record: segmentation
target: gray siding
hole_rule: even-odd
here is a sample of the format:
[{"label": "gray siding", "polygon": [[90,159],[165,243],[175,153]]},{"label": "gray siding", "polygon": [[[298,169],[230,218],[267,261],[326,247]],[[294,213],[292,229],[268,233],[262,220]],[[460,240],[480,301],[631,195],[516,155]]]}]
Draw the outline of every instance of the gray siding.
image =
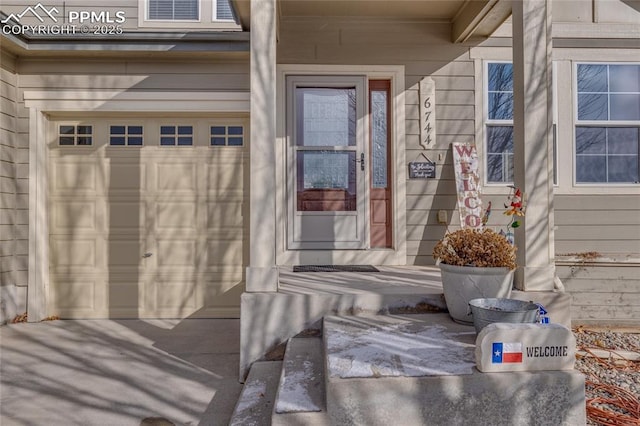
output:
[{"label": "gray siding", "polygon": [[640,312],[640,286],[637,281],[640,274],[640,265],[602,265],[578,262],[572,265],[564,264],[557,266],[557,274],[564,284],[568,293],[572,296],[571,318],[573,324],[638,324],[638,312]]},{"label": "gray siding", "polygon": [[20,165],[24,160],[23,151],[18,144],[17,94],[18,78],[15,72],[15,58],[3,53],[1,58],[2,68],[0,68],[0,101],[1,105],[0,114],[0,324],[12,319],[16,315],[24,311],[26,304],[26,257],[27,253],[25,241],[28,237],[28,226],[24,219],[27,206],[22,198],[23,185],[19,184],[19,173]]}]

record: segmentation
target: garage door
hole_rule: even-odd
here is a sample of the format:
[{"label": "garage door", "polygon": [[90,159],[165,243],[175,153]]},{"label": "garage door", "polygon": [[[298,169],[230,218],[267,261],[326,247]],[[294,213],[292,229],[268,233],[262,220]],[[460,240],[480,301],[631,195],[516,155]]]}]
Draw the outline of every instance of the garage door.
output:
[{"label": "garage door", "polygon": [[50,256],[50,312],[65,318],[146,318],[233,317],[239,314],[240,295],[244,289],[243,273],[247,260],[247,195],[248,126],[245,118],[163,119],[158,118],[130,119],[110,118],[52,122],[49,148]]}]

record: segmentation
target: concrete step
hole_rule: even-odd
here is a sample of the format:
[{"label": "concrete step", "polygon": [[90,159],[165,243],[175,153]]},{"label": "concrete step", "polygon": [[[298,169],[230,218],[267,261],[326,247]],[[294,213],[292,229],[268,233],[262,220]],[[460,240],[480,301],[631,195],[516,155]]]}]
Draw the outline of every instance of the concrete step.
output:
[{"label": "concrete step", "polygon": [[481,373],[475,367],[475,332],[473,327],[454,323],[447,314],[429,314],[425,315],[362,316],[352,317],[325,317],[323,333],[327,359],[326,376],[327,410],[331,424],[365,425],[369,426],[404,425],[460,425],[464,424],[519,425],[550,424],[584,425],[586,421],[584,399],[584,377],[578,371],[535,371],[527,372]]},{"label": "concrete step", "polygon": [[324,355],[322,338],[318,337],[299,337],[289,339],[284,358],[272,421],[273,426],[317,425],[322,426],[330,424],[326,410],[325,395]]},{"label": "concrete step", "polygon": [[253,364],[246,380],[238,401],[233,412],[229,426],[270,426],[272,413],[275,403],[278,386],[278,382],[282,368],[282,361],[262,361]]}]

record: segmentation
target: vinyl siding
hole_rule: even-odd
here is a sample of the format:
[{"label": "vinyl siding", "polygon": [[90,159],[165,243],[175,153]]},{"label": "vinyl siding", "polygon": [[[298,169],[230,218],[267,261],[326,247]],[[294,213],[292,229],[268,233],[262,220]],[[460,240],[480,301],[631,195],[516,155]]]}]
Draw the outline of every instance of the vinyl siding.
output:
[{"label": "vinyl siding", "polygon": [[17,126],[17,105],[16,101],[18,80],[15,70],[15,58],[10,55],[3,53],[1,59],[2,66],[0,70],[0,126],[0,324],[10,320],[18,314],[23,312],[26,302],[26,287],[17,287],[26,285],[25,275],[26,267],[24,244],[28,237],[28,226],[25,221],[24,215],[26,206],[19,202],[22,185],[18,185],[18,166],[23,159],[22,153],[18,145]]}]

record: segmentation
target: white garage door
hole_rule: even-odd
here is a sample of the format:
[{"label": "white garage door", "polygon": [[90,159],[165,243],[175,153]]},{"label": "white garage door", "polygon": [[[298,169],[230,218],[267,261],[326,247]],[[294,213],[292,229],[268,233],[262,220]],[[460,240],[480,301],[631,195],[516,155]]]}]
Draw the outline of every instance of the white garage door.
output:
[{"label": "white garage door", "polygon": [[148,318],[229,317],[238,316],[240,295],[244,289],[243,271],[247,261],[247,189],[244,184],[248,170],[248,127],[246,119],[234,118],[171,119],[147,118],[137,120],[110,118],[52,122],[49,148],[50,252],[51,312],[65,318]]}]

